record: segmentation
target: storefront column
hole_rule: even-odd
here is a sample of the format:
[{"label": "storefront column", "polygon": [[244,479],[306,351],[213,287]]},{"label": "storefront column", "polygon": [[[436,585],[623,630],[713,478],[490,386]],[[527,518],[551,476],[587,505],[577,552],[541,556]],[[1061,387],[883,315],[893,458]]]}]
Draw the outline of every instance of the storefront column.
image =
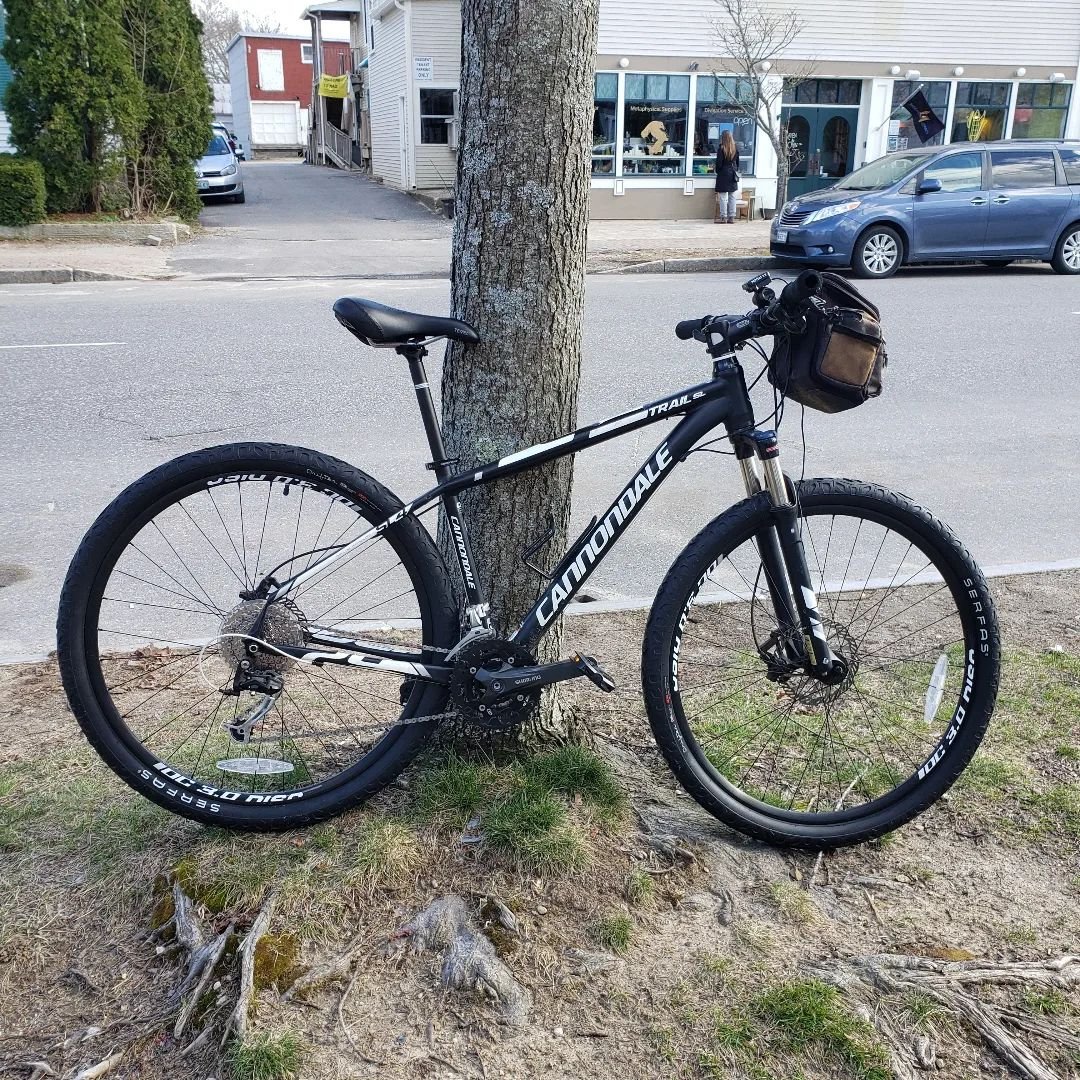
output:
[{"label": "storefront column", "polygon": [[867,129],[863,144],[863,156],[860,165],[877,159],[885,154],[888,148],[889,122],[892,112],[893,82],[888,79],[872,79],[870,85],[866,117]]},{"label": "storefront column", "polygon": [[[763,208],[776,209],[776,184],[778,168],[777,156],[770,140],[764,131],[757,127],[755,149],[755,174],[758,197]],[[767,76],[762,83],[764,94],[769,97],[775,95],[776,109],[773,121],[777,126],[780,121],[782,78],[778,76]]]},{"label": "storefront column", "polygon": [[1080,64],[1078,64],[1070,98],[1070,105],[1066,125],[1065,138],[1072,139],[1080,139]]}]

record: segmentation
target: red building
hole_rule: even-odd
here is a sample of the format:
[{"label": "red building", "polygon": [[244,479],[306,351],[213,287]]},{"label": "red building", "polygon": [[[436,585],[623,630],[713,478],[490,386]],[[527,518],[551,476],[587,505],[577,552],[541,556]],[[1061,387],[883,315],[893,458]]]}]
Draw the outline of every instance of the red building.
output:
[{"label": "red building", "polygon": [[[269,150],[302,150],[307,144],[313,88],[312,42],[309,38],[270,34],[254,35],[241,34],[235,37],[227,49],[233,114],[233,128],[251,154]],[[324,42],[323,47],[323,69],[327,74],[346,73],[351,69],[351,50],[348,42]]]}]

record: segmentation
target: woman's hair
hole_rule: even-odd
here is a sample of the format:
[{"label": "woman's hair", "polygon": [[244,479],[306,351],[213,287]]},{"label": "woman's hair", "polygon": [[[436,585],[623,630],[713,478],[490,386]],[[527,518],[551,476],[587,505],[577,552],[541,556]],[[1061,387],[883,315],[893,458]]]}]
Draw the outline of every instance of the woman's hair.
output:
[{"label": "woman's hair", "polygon": [[729,161],[733,160],[737,155],[737,149],[731,131],[725,130],[722,135],[720,148],[722,156]]}]

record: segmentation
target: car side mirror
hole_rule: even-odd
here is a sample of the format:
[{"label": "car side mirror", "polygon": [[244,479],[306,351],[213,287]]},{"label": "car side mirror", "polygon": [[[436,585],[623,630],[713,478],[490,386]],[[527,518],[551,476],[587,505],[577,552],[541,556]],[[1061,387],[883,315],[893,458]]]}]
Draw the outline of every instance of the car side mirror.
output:
[{"label": "car side mirror", "polygon": [[942,188],[941,180],[934,178],[924,178],[917,185],[916,193],[922,195],[940,192]]}]

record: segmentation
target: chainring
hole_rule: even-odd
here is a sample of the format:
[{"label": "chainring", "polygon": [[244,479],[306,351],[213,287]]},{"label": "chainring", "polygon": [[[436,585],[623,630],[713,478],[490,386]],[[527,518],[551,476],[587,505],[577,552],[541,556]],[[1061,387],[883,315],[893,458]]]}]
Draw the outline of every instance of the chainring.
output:
[{"label": "chainring", "polygon": [[466,645],[454,658],[454,668],[449,685],[451,700],[461,719],[488,730],[511,730],[528,718],[538,705],[541,695],[540,688],[519,692],[508,698],[490,705],[481,704],[485,689],[473,676],[481,668],[496,672],[533,665],[538,662],[527,649],[512,642],[496,638],[485,638]]}]

